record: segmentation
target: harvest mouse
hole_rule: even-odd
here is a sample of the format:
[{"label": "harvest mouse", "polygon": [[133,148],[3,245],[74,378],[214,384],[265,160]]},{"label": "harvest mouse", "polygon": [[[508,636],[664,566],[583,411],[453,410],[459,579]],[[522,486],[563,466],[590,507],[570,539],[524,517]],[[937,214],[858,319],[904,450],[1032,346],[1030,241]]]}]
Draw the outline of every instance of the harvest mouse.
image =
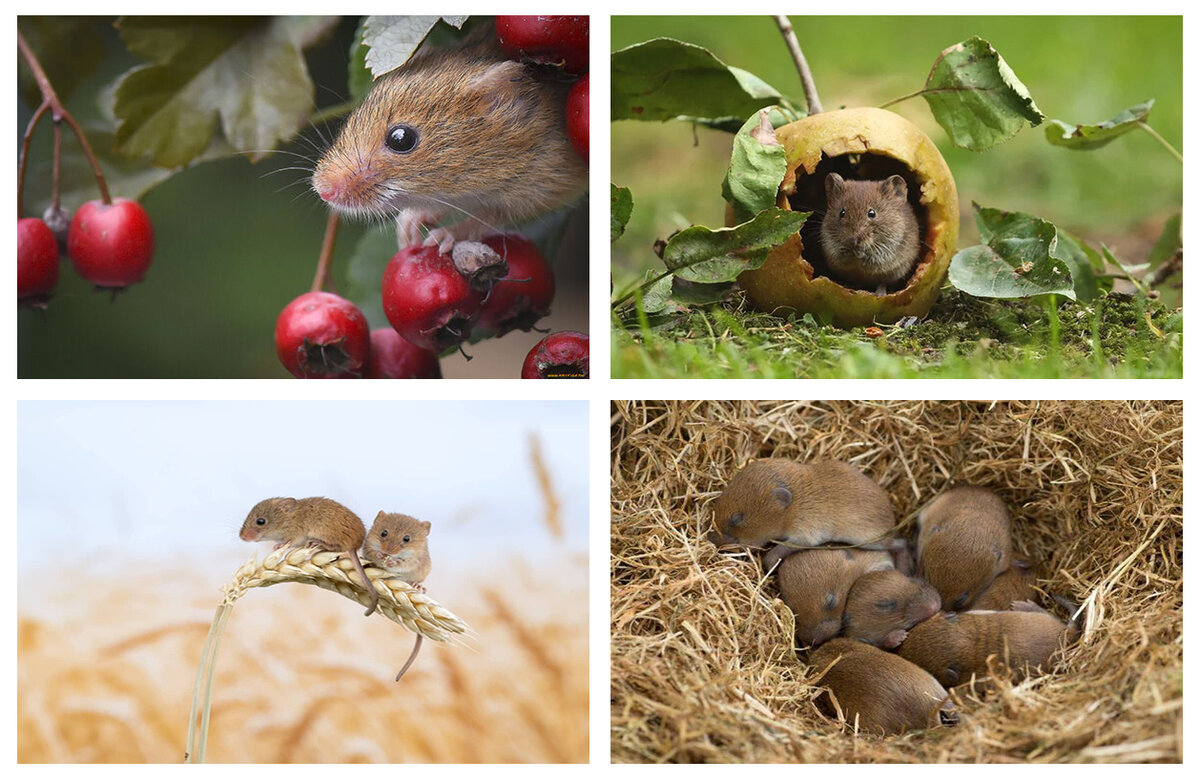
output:
[{"label": "harvest mouse", "polygon": [[1014,602],[1023,601],[1032,601],[1036,595],[1033,586],[1036,580],[1036,572],[1034,566],[1026,560],[1013,558],[1009,568],[997,576],[990,586],[986,588],[970,606],[972,610],[1010,610]]},{"label": "harvest mouse", "polygon": [[[431,524],[407,515],[380,511],[377,515],[363,545],[363,555],[375,565],[388,571],[424,593],[424,587],[420,584],[428,575],[431,569],[431,560],[428,548],[428,540]],[[396,677],[397,682],[414,662],[422,644],[423,636],[418,633],[410,656]]]},{"label": "harvest mouse", "polygon": [[347,552],[371,598],[371,603],[365,615],[369,616],[378,605],[378,594],[364,570],[357,552],[364,540],[365,528],[358,516],[338,502],[322,497],[298,499],[291,498],[270,498],[256,504],[243,523],[239,536],[246,541],[276,541],[278,549],[287,546],[316,546],[328,551]]},{"label": "harvest mouse", "polygon": [[907,576],[896,570],[865,573],[855,582],[848,593],[843,622],[843,633],[847,637],[887,649],[893,649],[905,639],[908,629],[941,611],[941,598],[933,587],[921,579]]},{"label": "harvest mouse", "polygon": [[835,461],[821,461],[804,464],[781,458],[767,458],[752,462],[736,473],[714,503],[716,535],[710,537],[715,542],[761,547],[769,543],[776,544],[763,559],[767,569],[796,549],[837,542],[878,550],[892,550],[898,543],[881,540],[894,526],[894,513],[886,491],[852,465]]},{"label": "harvest mouse", "polygon": [[[449,253],[454,243],[500,231],[495,225],[528,219],[570,202],[587,186],[587,166],[571,146],[565,126],[566,98],[570,85],[551,79],[540,79],[534,66],[506,59],[489,27],[456,46],[441,48],[422,47],[406,64],[378,78],[362,105],[351,114],[335,141],[319,160],[312,178],[313,188],[322,199],[341,212],[368,217],[396,216],[398,236],[404,245],[437,244],[443,254]],[[444,218],[472,218],[452,227],[434,227]],[[422,228],[431,229],[425,239]]]},{"label": "harvest mouse", "polygon": [[797,552],[781,560],[776,574],[782,598],[795,615],[797,636],[804,646],[817,646],[840,633],[847,596],[856,580],[865,573],[877,571],[889,571],[895,566],[888,552],[851,549],[810,549]]},{"label": "harvest mouse", "polygon": [[900,175],[893,175],[884,180],[846,180],[834,172],[825,179],[826,211],[821,223],[821,243],[826,263],[835,276],[855,286],[874,291],[876,295],[886,295],[888,287],[904,280],[910,275],[916,263],[920,248],[919,227],[908,198],[908,185]]},{"label": "harvest mouse", "polygon": [[1006,664],[1015,675],[1024,667],[1037,668],[1045,665],[1064,642],[1073,641],[1079,634],[1078,622],[1067,624],[1033,603],[1019,601],[1008,611],[972,611],[955,614],[940,613],[912,628],[897,651],[899,655],[930,672],[942,684],[948,687],[968,682],[973,675],[987,675],[989,657]]},{"label": "harvest mouse", "polygon": [[[808,661],[819,673],[832,665],[816,683],[830,689],[847,723],[853,725],[856,721],[862,730],[874,733],[896,734],[918,729],[958,724],[956,709],[946,690],[927,672],[896,655],[848,638],[834,638],[812,653]],[[818,706],[826,715],[837,716],[826,692],[817,699]]]},{"label": "harvest mouse", "polygon": [[918,512],[917,564],[918,574],[937,589],[947,610],[956,611],[971,606],[975,599],[992,583],[993,579],[1009,567],[1011,556],[1011,523],[1005,503],[992,492],[978,487],[962,486],[945,491]]}]

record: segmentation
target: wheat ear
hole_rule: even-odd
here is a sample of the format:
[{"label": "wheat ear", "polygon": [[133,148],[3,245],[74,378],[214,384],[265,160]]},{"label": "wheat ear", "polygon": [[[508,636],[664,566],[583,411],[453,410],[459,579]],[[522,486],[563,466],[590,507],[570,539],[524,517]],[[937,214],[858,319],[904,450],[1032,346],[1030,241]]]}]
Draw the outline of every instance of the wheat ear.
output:
[{"label": "wheat ear", "polygon": [[[235,602],[249,589],[287,582],[307,583],[336,592],[365,606],[371,603],[370,597],[350,558],[343,552],[335,552],[310,547],[276,550],[260,563],[254,556],[236,571],[231,582],[222,587],[223,596],[212,623],[195,681],[184,762],[205,762],[212,691],[217,651],[225,624]],[[427,595],[385,570],[364,564],[364,570],[379,595],[378,613],[415,633],[439,642],[453,643],[472,633],[466,623]]]}]

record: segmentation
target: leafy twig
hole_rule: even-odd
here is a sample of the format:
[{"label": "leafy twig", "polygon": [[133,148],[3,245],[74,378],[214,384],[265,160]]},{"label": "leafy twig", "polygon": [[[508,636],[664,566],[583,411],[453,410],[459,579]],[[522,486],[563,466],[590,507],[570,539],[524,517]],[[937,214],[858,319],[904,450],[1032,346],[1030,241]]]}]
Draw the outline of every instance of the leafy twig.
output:
[{"label": "leafy twig", "polygon": [[809,115],[817,114],[823,111],[811,70],[799,44],[793,27],[787,16],[777,14],[774,18],[787,45],[799,73],[804,91]]}]

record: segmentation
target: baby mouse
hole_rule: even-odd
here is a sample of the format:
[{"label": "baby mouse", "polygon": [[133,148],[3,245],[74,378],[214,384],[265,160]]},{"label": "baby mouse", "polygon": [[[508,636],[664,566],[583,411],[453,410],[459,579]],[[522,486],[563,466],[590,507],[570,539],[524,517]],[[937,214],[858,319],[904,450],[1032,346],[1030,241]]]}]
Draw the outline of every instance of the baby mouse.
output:
[{"label": "baby mouse", "polygon": [[908,185],[900,175],[893,175],[884,180],[846,180],[834,172],[825,179],[826,211],[821,223],[821,244],[828,267],[837,277],[855,286],[874,291],[876,295],[886,295],[888,287],[906,280],[913,270],[920,251],[919,228],[912,208],[908,201]]},{"label": "baby mouse", "polygon": [[[454,243],[499,231],[496,225],[526,220],[570,202],[587,186],[587,166],[571,146],[566,129],[566,97],[571,84],[539,78],[533,66],[506,59],[489,27],[458,45],[440,48],[424,46],[404,65],[377,78],[363,104],[354,111],[315,168],[311,185],[321,198],[340,212],[367,217],[396,216],[398,236],[404,245],[437,244],[444,255],[450,252]],[[434,228],[444,218],[473,218],[452,227]]]},{"label": "baby mouse", "polygon": [[374,612],[378,603],[378,594],[364,570],[357,552],[364,540],[365,528],[359,517],[340,503],[323,497],[298,499],[291,498],[270,498],[256,504],[243,523],[239,536],[246,541],[276,541],[277,549],[286,546],[316,546],[328,551],[347,552],[372,600],[365,616]]},{"label": "baby mouse", "polygon": [[768,570],[781,559],[801,548],[837,542],[878,550],[891,550],[903,542],[881,540],[894,526],[894,513],[887,493],[871,479],[849,464],[835,461],[821,461],[804,464],[781,458],[766,458],[752,462],[736,473],[714,503],[716,535],[709,537],[715,542],[761,547],[769,543],[777,544],[764,557],[764,565]]},{"label": "baby mouse", "polygon": [[[898,656],[847,638],[834,638],[810,655],[809,664],[819,672],[834,664],[817,682],[832,691],[848,724],[853,725],[857,721],[860,729],[871,733],[896,734],[912,730],[958,724],[956,709],[946,690],[927,672]],[[818,707],[829,716],[837,716],[827,693],[822,693],[817,702]]]},{"label": "baby mouse", "polygon": [[904,640],[909,629],[939,612],[941,608],[941,598],[933,587],[921,579],[907,576],[896,570],[868,572],[856,580],[848,593],[843,624],[843,635],[885,649],[893,649]]},{"label": "baby mouse", "polygon": [[999,662],[1007,663],[1011,673],[1018,677],[1026,666],[1035,669],[1045,665],[1064,642],[1070,642],[1079,636],[1079,624],[1075,620],[1069,625],[1033,603],[1019,601],[1008,611],[972,611],[955,614],[940,613],[912,628],[897,651],[899,655],[928,671],[944,686],[949,687],[968,682],[972,676],[985,676],[988,671],[988,659],[993,657]]},{"label": "baby mouse", "polygon": [[1013,558],[1009,568],[999,575],[995,579],[970,606],[972,610],[995,610],[1002,611],[1011,610],[1013,603],[1020,601],[1032,601],[1037,596],[1033,587],[1037,577],[1035,567],[1026,560]]},{"label": "baby mouse", "polygon": [[918,512],[917,564],[918,574],[937,589],[947,610],[956,611],[969,607],[1000,573],[1009,568],[1011,556],[1011,523],[1005,503],[992,492],[978,487],[962,486],[945,491]]},{"label": "baby mouse", "polygon": [[[364,556],[370,561],[424,592],[421,582],[427,577],[431,569],[431,560],[428,548],[428,540],[431,524],[407,515],[380,511],[377,515],[363,545]],[[418,633],[410,656],[396,677],[397,682],[410,667],[421,649],[423,636]]]},{"label": "baby mouse", "polygon": [[888,552],[853,549],[810,549],[797,552],[781,560],[776,574],[782,598],[795,615],[797,636],[804,646],[818,646],[841,632],[848,593],[863,574],[878,571],[890,571],[895,566]]}]

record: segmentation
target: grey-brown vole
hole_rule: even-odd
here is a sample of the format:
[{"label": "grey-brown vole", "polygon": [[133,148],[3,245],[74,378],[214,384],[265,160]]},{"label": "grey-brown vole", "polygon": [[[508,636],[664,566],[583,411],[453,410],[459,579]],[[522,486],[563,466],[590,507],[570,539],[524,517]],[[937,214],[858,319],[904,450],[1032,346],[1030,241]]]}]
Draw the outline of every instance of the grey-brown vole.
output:
[{"label": "grey-brown vole", "polygon": [[835,277],[856,287],[874,291],[878,295],[886,294],[887,288],[905,280],[912,273],[920,252],[920,234],[915,214],[907,199],[908,189],[905,181],[900,175],[893,175],[884,180],[847,180],[831,172],[825,179],[826,211],[821,223],[821,244],[827,265]]}]

